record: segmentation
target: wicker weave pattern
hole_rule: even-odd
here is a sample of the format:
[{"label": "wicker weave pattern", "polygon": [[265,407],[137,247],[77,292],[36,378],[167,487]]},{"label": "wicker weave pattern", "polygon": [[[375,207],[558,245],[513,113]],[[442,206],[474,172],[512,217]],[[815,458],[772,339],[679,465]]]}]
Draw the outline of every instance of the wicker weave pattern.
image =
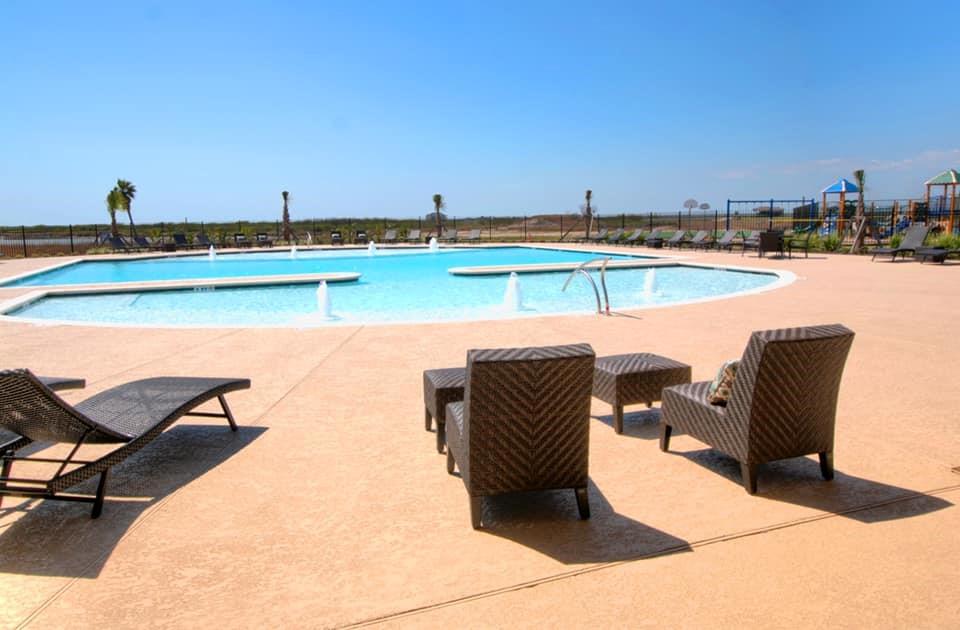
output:
[{"label": "wicker weave pattern", "polygon": [[588,471],[589,409],[595,353],[587,343],[567,346],[481,350],[469,350],[467,360],[467,381],[463,406],[449,405],[447,413],[452,415],[447,427],[447,444],[459,466],[470,496],[483,496],[523,490],[586,487]]},{"label": "wicker weave pattern", "polygon": [[706,400],[707,382],[670,388],[664,391],[662,422],[668,426],[678,428],[747,464],[755,464],[813,453],[832,452],[837,400],[843,368],[854,336],[853,332],[841,325],[831,325],[761,331],[753,333],[743,355],[727,409],[712,406]]},{"label": "wicker weave pattern", "polygon": [[85,442],[96,443],[126,442],[129,438],[106,427],[98,427],[95,422],[65,402],[50,389],[39,381],[28,369],[0,370],[0,426],[33,441],[57,441],[76,442],[86,435]]},{"label": "wicker weave pattern", "polygon": [[438,427],[445,423],[445,410],[448,403],[463,400],[466,376],[466,370],[462,368],[444,368],[440,369],[424,370],[423,375],[424,401],[425,407],[436,420]]},{"label": "wicker weave pattern", "polygon": [[643,402],[648,404],[661,399],[661,393],[664,387],[690,382],[691,374],[690,366],[674,360],[651,353],[633,353],[598,358],[595,365],[593,381],[593,396],[614,405],[623,405]]}]

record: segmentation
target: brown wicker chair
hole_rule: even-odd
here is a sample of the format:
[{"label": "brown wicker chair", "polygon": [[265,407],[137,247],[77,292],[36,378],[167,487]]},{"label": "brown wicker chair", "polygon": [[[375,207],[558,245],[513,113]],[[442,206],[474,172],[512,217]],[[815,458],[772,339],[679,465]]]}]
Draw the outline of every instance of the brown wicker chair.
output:
[{"label": "brown wicker chair", "polygon": [[450,474],[458,467],[470,498],[471,521],[475,529],[481,526],[481,497],[524,491],[573,488],[575,492],[581,519],[590,515],[587,493],[590,404],[595,353],[588,343],[565,346],[470,350],[467,355],[465,401],[447,404],[446,414],[447,469]]},{"label": "brown wicker chair", "polygon": [[833,479],[833,452],[836,409],[841,375],[855,333],[841,324],[753,332],[743,355],[727,407],[711,405],[707,400],[709,381],[665,388],[662,395],[661,418],[661,449],[667,452],[672,429],[677,428],[740,461],[744,487],[750,494],[756,493],[758,465],[766,462],[818,453],[823,477],[828,480]]}]

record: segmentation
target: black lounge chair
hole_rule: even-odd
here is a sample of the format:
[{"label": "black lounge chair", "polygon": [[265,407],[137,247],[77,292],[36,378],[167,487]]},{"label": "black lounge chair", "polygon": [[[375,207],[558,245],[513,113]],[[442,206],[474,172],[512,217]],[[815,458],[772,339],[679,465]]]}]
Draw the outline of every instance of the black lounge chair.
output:
[{"label": "black lounge chair", "polygon": [[591,394],[596,354],[588,343],[565,346],[471,350],[467,354],[465,398],[462,402],[451,402],[446,405],[445,433],[447,448],[447,470],[451,475],[458,466],[470,499],[471,522],[475,530],[481,526],[483,497],[523,491],[574,489],[581,519],[590,517],[587,492]]},{"label": "black lounge chair", "polygon": [[137,236],[133,237],[134,244],[136,249],[151,251],[159,248],[159,246],[151,243],[149,241],[145,236]]},{"label": "black lounge chair", "polygon": [[891,258],[891,262],[895,262],[898,256],[905,258],[908,253],[912,255],[918,250],[923,248],[923,244],[931,228],[927,225],[923,224],[914,224],[907,229],[904,235],[899,247],[878,248],[873,250],[871,260],[875,260],[877,255],[889,255]]},{"label": "black lounge chair", "polygon": [[625,229],[619,228],[612,233],[608,236],[607,241],[608,244],[618,244],[625,234]]},{"label": "black lounge chair", "polygon": [[127,252],[131,251],[131,248],[123,238],[118,236],[110,236],[106,241],[109,246],[113,252]]},{"label": "black lounge chair", "polygon": [[623,243],[626,245],[630,245],[632,246],[637,244],[643,240],[643,229],[638,228],[624,238]]},{"label": "black lounge chair", "polygon": [[736,244],[735,241],[738,234],[738,230],[726,230],[719,239],[714,242],[714,246],[719,250],[724,249],[728,251],[732,251],[732,247]]},{"label": "black lounge chair", "polygon": [[177,249],[193,249],[194,245],[186,238],[185,234],[181,233],[177,233],[173,234],[173,243]]},{"label": "black lounge chair", "polygon": [[668,239],[664,243],[669,248],[675,247],[680,248],[682,244],[686,238],[686,231],[682,230],[678,230]]},{"label": "black lounge chair", "polygon": [[[64,459],[16,455],[16,448],[7,448],[1,455],[0,496],[14,496],[93,503],[91,518],[97,518],[102,510],[108,471],[157,437],[170,425],[182,416],[219,417],[227,420],[232,431],[237,431],[237,426],[224,397],[225,393],[250,388],[250,379],[170,377],[151,378],[132,382],[106,390],[75,405],[68,404],[28,370],[0,370],[0,426],[23,437],[25,441],[19,448],[31,441],[68,443],[74,445]],[[43,479],[11,476],[11,468],[15,462],[32,462],[60,465],[51,478]],[[73,459],[84,444],[121,444],[118,448],[92,461]],[[96,475],[100,478],[95,496],[65,493],[69,488]],[[223,413],[192,411],[199,405],[217,397]]]},{"label": "black lounge chair", "polygon": [[914,257],[920,260],[921,264],[925,263],[928,259],[941,264],[943,264],[949,256],[956,256],[960,257],[960,249],[950,249],[934,247],[926,248],[926,247],[915,250]]},{"label": "black lounge chair", "polygon": [[833,478],[834,433],[838,394],[844,365],[855,334],[841,324],[830,325],[760,331],[752,334],[740,362],[726,406],[717,406],[708,401],[710,381],[666,387],[662,392],[661,417],[661,450],[668,451],[672,430],[676,428],[734,458],[740,463],[744,488],[752,495],[757,491],[757,467],[763,463],[818,453],[822,475],[827,481]]},{"label": "black lounge chair", "polygon": [[713,245],[713,239],[707,230],[700,230],[689,240],[684,240],[679,243],[678,247],[682,249],[685,246],[689,246],[695,249],[703,248],[705,249]]},{"label": "black lounge chair", "polygon": [[207,235],[203,233],[200,233],[195,236],[195,241],[197,246],[203,248],[208,248],[213,245],[213,242],[209,239]]},{"label": "black lounge chair", "polygon": [[330,235],[331,245],[343,245],[342,231],[338,230],[331,230]]},{"label": "black lounge chair", "polygon": [[354,244],[368,244],[368,236],[366,230],[356,230],[354,237]]},{"label": "black lounge chair", "polygon": [[439,239],[439,241],[444,242],[457,242],[458,234],[458,229],[452,229],[450,230],[444,230],[443,234]]},{"label": "black lounge chair", "polygon": [[609,230],[605,228],[599,230],[597,234],[591,237],[588,237],[586,240],[590,242],[597,243],[603,242],[607,239],[609,234]]},{"label": "black lounge chair", "polygon": [[391,244],[396,243],[397,239],[397,229],[387,229],[383,236],[383,242],[387,244]]},{"label": "black lounge chair", "polygon": [[790,259],[794,250],[803,250],[805,258],[808,258],[810,243],[812,236],[816,230],[815,226],[804,230],[795,232],[791,237],[787,238],[785,243],[788,256]]},{"label": "black lounge chair", "polygon": [[274,241],[265,233],[257,233],[255,236],[255,240],[258,247],[273,247]]},{"label": "black lounge chair", "polygon": [[481,229],[471,229],[467,236],[462,240],[465,242],[479,242],[481,239]]},{"label": "black lounge chair", "polygon": [[741,244],[741,255],[743,256],[747,250],[755,250],[759,252],[760,246],[760,235],[762,233],[758,230],[752,230],[746,235],[744,237]]},{"label": "black lounge chair", "polygon": [[410,229],[407,234],[406,238],[404,240],[409,243],[419,243],[421,240],[421,229]]}]

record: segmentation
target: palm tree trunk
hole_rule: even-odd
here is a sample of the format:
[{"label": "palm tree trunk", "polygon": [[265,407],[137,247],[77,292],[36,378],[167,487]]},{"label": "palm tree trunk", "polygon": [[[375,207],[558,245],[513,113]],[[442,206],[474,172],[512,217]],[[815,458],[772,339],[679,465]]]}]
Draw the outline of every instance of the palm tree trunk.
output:
[{"label": "palm tree trunk", "polygon": [[127,210],[128,218],[130,223],[131,231],[134,237],[136,237],[137,233],[134,221],[132,218],[132,214],[130,210],[129,209]]},{"label": "palm tree trunk", "polygon": [[119,237],[119,231],[118,226],[116,220],[116,216],[115,212],[110,212],[111,222],[111,237]]}]

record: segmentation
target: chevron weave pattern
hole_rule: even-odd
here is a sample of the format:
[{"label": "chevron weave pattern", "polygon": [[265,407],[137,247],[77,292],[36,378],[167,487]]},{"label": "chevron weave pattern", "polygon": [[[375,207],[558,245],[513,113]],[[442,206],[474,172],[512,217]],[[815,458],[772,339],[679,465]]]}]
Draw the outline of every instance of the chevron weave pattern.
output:
[{"label": "chevron weave pattern", "polygon": [[710,405],[706,400],[707,382],[664,389],[661,421],[667,427],[675,427],[739,460],[742,464],[751,465],[814,453],[833,453],[837,401],[842,373],[855,334],[840,324],[753,332],[743,355],[727,408]]},{"label": "chevron weave pattern", "polygon": [[474,497],[517,491],[562,488],[584,488],[588,482],[589,410],[595,353],[587,343],[566,346],[480,350],[470,350],[467,357],[467,379],[464,402],[447,406],[447,445],[459,467],[469,494]]}]

